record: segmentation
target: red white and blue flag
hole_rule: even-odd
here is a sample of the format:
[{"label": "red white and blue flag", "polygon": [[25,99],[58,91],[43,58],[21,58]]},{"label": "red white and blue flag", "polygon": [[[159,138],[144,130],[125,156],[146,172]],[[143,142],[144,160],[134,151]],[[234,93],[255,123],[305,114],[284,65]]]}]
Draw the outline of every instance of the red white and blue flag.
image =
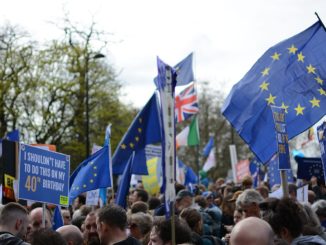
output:
[{"label": "red white and blue flag", "polygon": [[193,83],[180,93],[179,95],[175,96],[175,108],[176,122],[180,122],[185,120],[195,114],[199,111],[197,97],[197,93],[195,89],[194,83]]}]

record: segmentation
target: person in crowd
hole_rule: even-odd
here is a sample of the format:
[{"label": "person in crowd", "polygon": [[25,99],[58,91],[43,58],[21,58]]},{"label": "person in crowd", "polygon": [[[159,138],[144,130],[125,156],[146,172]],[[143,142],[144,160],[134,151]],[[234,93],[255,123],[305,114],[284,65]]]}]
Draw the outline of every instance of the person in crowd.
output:
[{"label": "person in crowd", "polygon": [[244,192],[239,195],[236,201],[236,206],[237,208],[242,210],[243,216],[244,218],[251,217],[260,217],[260,212],[259,203],[263,201],[263,197],[260,194],[260,193],[255,190],[251,189],[246,189]]},{"label": "person in crowd", "polygon": [[0,215],[0,244],[9,245],[28,245],[24,241],[22,241],[26,239],[27,232],[27,228],[29,224],[29,220],[28,211],[21,205],[17,203],[8,203],[2,207]]},{"label": "person in crowd", "polygon": [[[159,218],[159,219],[154,220],[154,224],[150,234],[150,241],[147,245],[171,245],[172,243],[172,239],[171,218],[167,219],[163,219]],[[176,216],[175,217],[175,232],[176,236],[175,239],[175,243],[178,244],[191,243],[191,231],[189,227],[186,222],[180,219]]]},{"label": "person in crowd", "polygon": [[135,203],[135,202],[140,201],[147,203],[148,201],[149,196],[147,191],[143,189],[135,189],[129,197],[130,206]]},{"label": "person in crowd", "polygon": [[235,202],[233,197],[238,193],[236,191],[234,194],[230,194],[226,197],[224,199],[221,207],[222,211],[221,229],[220,236],[221,237],[223,237],[228,233],[227,228],[229,226],[234,226],[233,215],[235,208]]},{"label": "person in crowd", "polygon": [[85,205],[86,201],[86,196],[82,194],[81,194],[77,196],[73,202],[72,207],[73,215],[72,219],[73,219],[81,215],[81,213],[79,212],[81,212],[80,208],[84,205]]},{"label": "person in crowd", "polygon": [[315,202],[316,198],[316,196],[315,192],[311,191],[313,190],[308,190],[308,201],[311,205]]},{"label": "person in crowd", "polygon": [[135,213],[131,214],[129,219],[128,219],[130,234],[144,245],[147,245],[149,241],[149,235],[153,224],[153,220],[152,215],[141,212],[137,212],[139,213]]},{"label": "person in crowd", "polygon": [[198,245],[203,245],[203,242],[201,236],[203,233],[203,222],[201,214],[199,211],[193,208],[187,208],[183,210],[182,210],[179,217],[186,221],[188,225],[192,232],[191,233],[191,240],[193,244]]},{"label": "person in crowd", "polygon": [[289,183],[288,186],[289,193],[289,197],[293,199],[293,200],[297,200],[297,189],[298,189],[296,185],[297,184],[291,183]]},{"label": "person in crowd", "polygon": [[127,228],[128,224],[126,212],[122,207],[112,204],[104,207],[100,209],[97,213],[96,223],[97,225],[97,229],[101,243],[101,245],[107,245],[111,244],[120,245],[138,245],[141,243],[131,236],[128,236],[127,232]]},{"label": "person in crowd", "polygon": [[42,228],[41,229],[34,231],[31,236],[31,245],[64,245],[68,244],[66,242],[58,232],[51,230],[53,229]]},{"label": "person in crowd", "polygon": [[245,219],[244,219],[237,223],[233,229],[231,233],[230,238],[231,245],[244,245],[244,244],[248,245],[252,244],[267,245],[274,245],[274,234],[272,229],[270,225],[265,221],[256,217],[250,217]]},{"label": "person in crowd", "polygon": [[90,212],[86,217],[84,224],[82,229],[84,242],[89,245],[99,245],[100,243],[99,235],[97,229],[96,219],[96,215],[95,212]]},{"label": "person in crowd", "polygon": [[42,225],[43,209],[42,207],[39,207],[32,209],[29,215],[29,217],[30,223],[28,227],[27,237],[27,241],[30,241],[31,237],[30,237],[32,233],[42,228],[49,229],[53,228],[52,227],[52,220],[50,211],[47,209],[45,209],[45,224],[44,228]]},{"label": "person in crowd", "polygon": [[208,204],[205,210],[212,218],[214,227],[212,227],[214,232],[213,233],[214,236],[219,237],[220,237],[221,231],[222,216],[222,212],[220,208],[215,205],[213,201],[214,201],[214,196],[213,192],[209,191],[208,192],[204,192],[203,195],[206,199]]},{"label": "person in crowd", "polygon": [[86,218],[86,216],[79,216],[77,217],[72,219],[72,220],[71,224],[79,228],[80,232],[81,231],[83,230],[82,227],[83,225],[84,227],[84,222]]},{"label": "person in crowd", "polygon": [[70,225],[71,223],[71,215],[69,210],[67,209],[63,209],[62,208],[61,213],[64,223],[64,225]]},{"label": "person in crowd", "polygon": [[[186,190],[182,190],[177,193],[175,201],[175,213],[178,214],[185,208],[190,207],[193,203],[193,195],[190,191]],[[155,217],[156,216],[160,216],[165,215],[165,207],[163,202],[154,212]]]},{"label": "person in crowd", "polygon": [[151,211],[156,209],[157,208],[161,205],[161,202],[159,198],[155,197],[150,197],[148,203],[149,207],[149,211],[150,209]]},{"label": "person in crowd", "polygon": [[321,224],[325,229],[326,227],[326,200],[319,200],[312,204],[312,208],[315,213],[316,213]]},{"label": "person in crowd", "polygon": [[149,209],[148,204],[142,201],[136,201],[138,202],[134,202],[131,206],[130,210],[132,214],[135,213],[141,212],[146,213],[148,213]]},{"label": "person in crowd", "polygon": [[323,240],[320,236],[316,235],[302,235],[304,226],[302,218],[302,214],[303,210],[299,203],[290,198],[283,198],[271,201],[266,205],[266,209],[265,213],[263,217],[271,226],[277,236],[285,241],[289,244],[293,245],[306,244],[316,244],[314,245],[322,244],[326,244],[325,240]]},{"label": "person in crowd", "polygon": [[241,183],[242,183],[241,187],[242,185],[242,190],[251,189],[253,185],[253,180],[251,176],[246,175],[246,176],[243,177]]},{"label": "person in crowd", "polygon": [[84,244],[83,235],[81,231],[76,226],[72,225],[64,225],[56,230],[62,237],[65,241],[66,241],[67,245],[82,245]]},{"label": "person in crowd", "polygon": [[260,186],[255,189],[260,193],[263,198],[264,199],[269,197],[269,190],[267,186],[263,185]]}]

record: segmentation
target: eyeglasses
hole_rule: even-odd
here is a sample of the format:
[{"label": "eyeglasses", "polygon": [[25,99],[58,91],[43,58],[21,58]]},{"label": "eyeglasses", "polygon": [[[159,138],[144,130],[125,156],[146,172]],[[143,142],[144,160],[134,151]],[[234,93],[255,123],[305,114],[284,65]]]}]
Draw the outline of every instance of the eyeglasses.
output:
[{"label": "eyeglasses", "polygon": [[134,228],[138,227],[138,225],[134,223],[133,223],[129,225],[130,228]]}]

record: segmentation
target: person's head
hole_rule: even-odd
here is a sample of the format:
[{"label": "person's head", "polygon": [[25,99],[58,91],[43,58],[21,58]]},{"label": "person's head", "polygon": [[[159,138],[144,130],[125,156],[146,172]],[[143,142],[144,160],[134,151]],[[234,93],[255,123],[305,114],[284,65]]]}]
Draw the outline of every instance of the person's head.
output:
[{"label": "person's head", "polygon": [[72,225],[64,225],[56,230],[62,237],[65,241],[66,241],[67,245],[83,245],[83,235],[81,231],[76,226]]},{"label": "person's head", "polygon": [[260,217],[260,212],[259,203],[263,201],[263,199],[259,192],[256,191],[252,189],[246,189],[244,192],[239,195],[236,201],[236,206],[237,208],[242,210],[243,212],[244,218],[251,217]]},{"label": "person's head", "polygon": [[208,206],[210,206],[214,205],[214,201],[215,197],[214,193],[210,191],[205,191],[207,192],[203,192],[202,194],[205,198],[207,200]]},{"label": "person's head", "polygon": [[242,183],[242,188],[243,190],[250,189],[252,188],[253,182],[252,177],[247,175],[248,176],[244,176],[241,183]]},{"label": "person's head", "polygon": [[54,231],[51,229],[45,228],[47,229],[42,228],[41,229],[34,231],[31,235],[31,245],[64,245],[68,244],[66,242],[58,232]]},{"label": "person's head", "polygon": [[96,225],[97,223],[97,229],[101,243],[106,244],[114,241],[119,237],[124,236],[126,233],[126,229],[128,225],[126,211],[121,207],[117,205],[111,204],[109,205],[104,207],[99,210],[97,214]]},{"label": "person's head", "polygon": [[148,206],[148,204],[142,201],[136,201],[138,202],[134,202],[131,207],[131,213],[136,213],[140,212],[147,213],[149,209]]},{"label": "person's head", "polygon": [[[154,221],[154,224],[150,234],[150,241],[147,245],[170,245],[172,244],[171,239],[172,234],[171,223],[171,219],[158,219]],[[183,221],[177,217],[175,217],[175,228],[176,240],[176,244],[189,243],[191,242],[191,231],[189,227],[185,221]]]},{"label": "person's head", "polygon": [[63,216],[64,225],[70,225],[71,223],[71,215],[69,210],[67,209],[62,209],[61,212],[62,218]]},{"label": "person's head", "polygon": [[0,213],[0,231],[5,231],[9,232],[18,237],[22,239],[25,239],[27,232],[27,228],[29,224],[29,222],[28,211],[21,205],[17,203],[8,203],[2,207],[2,209]]},{"label": "person's head", "polygon": [[86,199],[85,195],[81,195],[83,194],[79,195],[78,195],[76,199],[75,197],[75,199],[72,206],[73,208],[73,210],[77,210],[78,209],[83,205],[85,205],[86,201]]},{"label": "person's head", "polygon": [[88,242],[88,244],[100,244],[99,235],[97,231],[96,219],[96,215],[95,212],[90,212],[86,217],[83,226],[83,236],[84,240]]},{"label": "person's head", "polygon": [[150,197],[148,202],[149,208],[149,210],[153,210],[160,206],[161,204],[161,202],[159,198],[155,197]]},{"label": "person's head", "polygon": [[295,184],[291,183],[289,183],[288,186],[289,194],[290,198],[294,199],[292,200],[297,200],[297,186]]},{"label": "person's head", "polygon": [[198,234],[202,234],[202,227],[203,223],[201,215],[199,211],[193,208],[187,208],[183,210],[182,210],[179,217],[186,221],[191,230],[192,230]]},{"label": "person's head", "polygon": [[316,195],[314,191],[310,190],[308,190],[308,201],[311,205],[312,204],[314,203],[316,199]]},{"label": "person's head", "polygon": [[236,209],[235,210],[233,216],[233,220],[235,224],[236,224],[243,219],[243,217],[242,210]]},{"label": "person's head", "polygon": [[83,231],[82,226],[84,226],[84,222],[86,218],[85,216],[79,216],[77,217],[72,219],[71,224],[77,227],[82,231],[82,229]]},{"label": "person's head", "polygon": [[322,222],[326,220],[326,200],[320,200],[316,201],[316,202],[312,204],[312,208],[313,210],[317,215],[321,223]]},{"label": "person's head", "polygon": [[282,198],[281,200],[277,199],[273,201],[268,203],[267,209],[263,218],[270,224],[274,231],[276,235],[282,239],[287,241],[287,242],[291,243],[293,239],[297,237],[301,234],[303,229],[302,217],[302,209],[297,202],[290,198]]},{"label": "person's head", "polygon": [[131,215],[128,221],[129,225],[130,232],[133,237],[139,240],[145,237],[151,230],[153,223],[153,219],[151,215],[140,212],[138,213],[131,214]]},{"label": "person's head", "polygon": [[305,235],[321,235],[323,234],[323,230],[321,226],[320,222],[317,215],[316,214],[312,209],[310,204],[306,203],[303,203],[302,205],[301,203],[302,211],[300,216],[302,220],[303,226],[302,234]]},{"label": "person's head", "polygon": [[233,229],[231,233],[230,241],[232,245],[242,245],[244,244],[249,245],[253,245],[257,244],[262,245],[272,245],[274,240],[274,236],[273,231],[270,225],[265,221],[256,217],[250,217],[242,220],[237,223]]},{"label": "person's head", "polygon": [[139,201],[143,201],[143,202],[147,203],[149,197],[148,192],[143,189],[135,189],[130,196],[129,200],[131,204],[131,205],[136,202]]},{"label": "person's head", "polygon": [[29,216],[30,218],[30,226],[29,224],[30,231],[31,233],[42,228],[48,229],[52,228],[51,215],[49,210],[47,209],[45,209],[45,227],[42,227],[43,208],[39,207],[37,207],[31,211]]},{"label": "person's head", "polygon": [[264,199],[269,197],[269,191],[268,187],[264,186],[266,185],[262,185],[256,188],[256,189],[261,195]]},{"label": "person's head", "polygon": [[186,208],[190,207],[193,203],[193,195],[190,191],[186,190],[183,190],[179,191],[176,197],[175,206],[176,210],[178,213],[182,211],[185,207]]},{"label": "person's head", "polygon": [[200,207],[204,209],[208,207],[208,204],[206,198],[200,195],[197,195],[195,198],[195,203]]}]

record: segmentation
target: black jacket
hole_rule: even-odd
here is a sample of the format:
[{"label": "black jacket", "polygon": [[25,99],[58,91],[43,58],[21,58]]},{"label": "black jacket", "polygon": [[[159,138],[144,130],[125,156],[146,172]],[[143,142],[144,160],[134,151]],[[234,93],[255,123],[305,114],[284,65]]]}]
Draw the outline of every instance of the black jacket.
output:
[{"label": "black jacket", "polygon": [[30,244],[25,242],[19,238],[8,232],[0,232],[0,245],[30,245]]}]

